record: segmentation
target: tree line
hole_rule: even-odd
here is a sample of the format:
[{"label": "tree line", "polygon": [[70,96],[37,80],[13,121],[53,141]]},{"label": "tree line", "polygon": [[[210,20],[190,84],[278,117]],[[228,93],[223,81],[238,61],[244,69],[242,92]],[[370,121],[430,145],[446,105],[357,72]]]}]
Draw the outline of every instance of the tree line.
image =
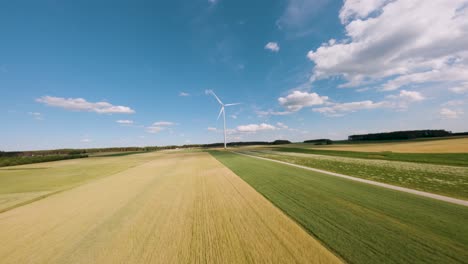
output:
[{"label": "tree line", "polygon": [[366,134],[352,135],[348,137],[349,142],[350,141],[375,140],[400,140],[420,138],[443,137],[452,136],[452,133],[450,131],[442,130],[410,130],[408,131],[398,131],[379,133]]}]

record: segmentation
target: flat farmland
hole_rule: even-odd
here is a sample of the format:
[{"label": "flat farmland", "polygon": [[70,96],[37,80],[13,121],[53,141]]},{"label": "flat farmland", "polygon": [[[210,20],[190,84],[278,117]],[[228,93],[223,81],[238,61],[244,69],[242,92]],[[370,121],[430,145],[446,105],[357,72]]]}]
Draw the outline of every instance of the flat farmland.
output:
[{"label": "flat farmland", "polygon": [[297,144],[303,147],[331,150],[353,151],[364,152],[386,152],[384,151],[403,153],[468,153],[468,137],[462,137],[458,138],[449,138],[429,140],[415,140],[379,143],[370,143],[348,144],[343,144],[316,146],[309,144]]},{"label": "flat farmland", "polygon": [[341,263],[339,259],[298,225],[242,180],[210,155],[202,152],[190,153],[167,152],[169,153],[145,154],[145,162],[109,176],[94,179],[79,186],[13,209],[0,214],[0,258],[2,263]]},{"label": "flat farmland", "polygon": [[0,168],[0,212],[2,212],[16,207],[48,196],[55,193],[75,187],[92,180],[99,178],[108,176],[141,164],[154,159],[154,155],[148,154],[142,155],[133,155],[126,157],[98,158],[75,159],[41,163]]},{"label": "flat farmland", "polygon": [[264,150],[252,150],[243,152],[243,153],[277,160],[285,162],[347,175],[360,178],[428,192],[461,199],[468,200],[468,167],[460,166],[452,166],[432,164],[409,162],[353,158],[338,156],[322,155],[292,152],[292,151],[287,152]]},{"label": "flat farmland", "polygon": [[344,179],[272,162],[223,151],[212,151],[214,156],[279,208],[299,223],[312,235],[322,241],[348,263],[465,263],[468,258],[468,228],[466,224],[468,217],[468,207],[457,205]]}]

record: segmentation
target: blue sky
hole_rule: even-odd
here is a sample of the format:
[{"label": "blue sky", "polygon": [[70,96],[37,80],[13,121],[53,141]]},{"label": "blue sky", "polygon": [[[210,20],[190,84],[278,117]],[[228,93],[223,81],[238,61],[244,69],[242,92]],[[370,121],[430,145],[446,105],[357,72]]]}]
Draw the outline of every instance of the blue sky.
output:
[{"label": "blue sky", "polygon": [[351,134],[395,130],[437,128],[459,131],[468,131],[468,2],[464,0],[409,1],[367,0],[336,1],[332,0],[235,1],[227,0],[165,1],[85,1],[50,0],[46,1],[3,1],[0,5],[0,119],[1,125],[0,150],[15,150],[159,145],[222,142],[222,120],[216,120],[219,109],[217,101],[205,91],[212,90],[226,103],[242,101],[242,105],[227,108],[228,141],[288,139],[294,141],[317,138],[343,139]]}]

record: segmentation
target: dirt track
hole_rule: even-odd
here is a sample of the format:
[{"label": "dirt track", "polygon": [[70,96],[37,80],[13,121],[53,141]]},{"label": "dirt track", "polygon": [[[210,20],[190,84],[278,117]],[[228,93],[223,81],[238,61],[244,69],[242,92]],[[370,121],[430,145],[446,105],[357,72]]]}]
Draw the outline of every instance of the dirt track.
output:
[{"label": "dirt track", "polygon": [[[295,164],[277,160],[236,152],[233,152],[240,155],[247,156],[253,158],[265,160],[282,164],[290,166],[296,167],[329,175],[333,176],[347,179],[385,188],[399,191],[413,194],[434,199],[459,205],[468,206],[468,201],[454,198],[445,196],[417,190],[397,186],[365,179],[350,176],[323,170]],[[299,155],[307,156],[307,154],[294,154]],[[285,154],[290,154],[289,152]]]},{"label": "dirt track", "polygon": [[156,156],[154,160],[108,177],[99,179],[71,190],[63,192],[0,214],[0,259],[5,263],[202,263],[339,263],[338,259],[253,189],[207,153],[172,153]]}]

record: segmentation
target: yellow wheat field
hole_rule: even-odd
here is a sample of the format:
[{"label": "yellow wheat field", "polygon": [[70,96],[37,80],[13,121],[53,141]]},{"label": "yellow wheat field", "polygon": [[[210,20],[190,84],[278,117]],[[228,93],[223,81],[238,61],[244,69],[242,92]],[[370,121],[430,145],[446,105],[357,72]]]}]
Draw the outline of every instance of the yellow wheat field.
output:
[{"label": "yellow wheat field", "polygon": [[445,139],[438,140],[420,141],[415,141],[392,143],[378,143],[368,144],[340,145],[318,146],[313,148],[327,149],[334,150],[356,151],[369,152],[377,152],[388,151],[406,153],[468,153],[468,137],[463,138]]},{"label": "yellow wheat field", "polygon": [[0,263],[217,263],[337,263],[341,261],[248,185],[208,154],[200,153],[169,153],[157,156],[151,161],[108,177],[98,179],[78,187],[14,209],[0,214]]}]

